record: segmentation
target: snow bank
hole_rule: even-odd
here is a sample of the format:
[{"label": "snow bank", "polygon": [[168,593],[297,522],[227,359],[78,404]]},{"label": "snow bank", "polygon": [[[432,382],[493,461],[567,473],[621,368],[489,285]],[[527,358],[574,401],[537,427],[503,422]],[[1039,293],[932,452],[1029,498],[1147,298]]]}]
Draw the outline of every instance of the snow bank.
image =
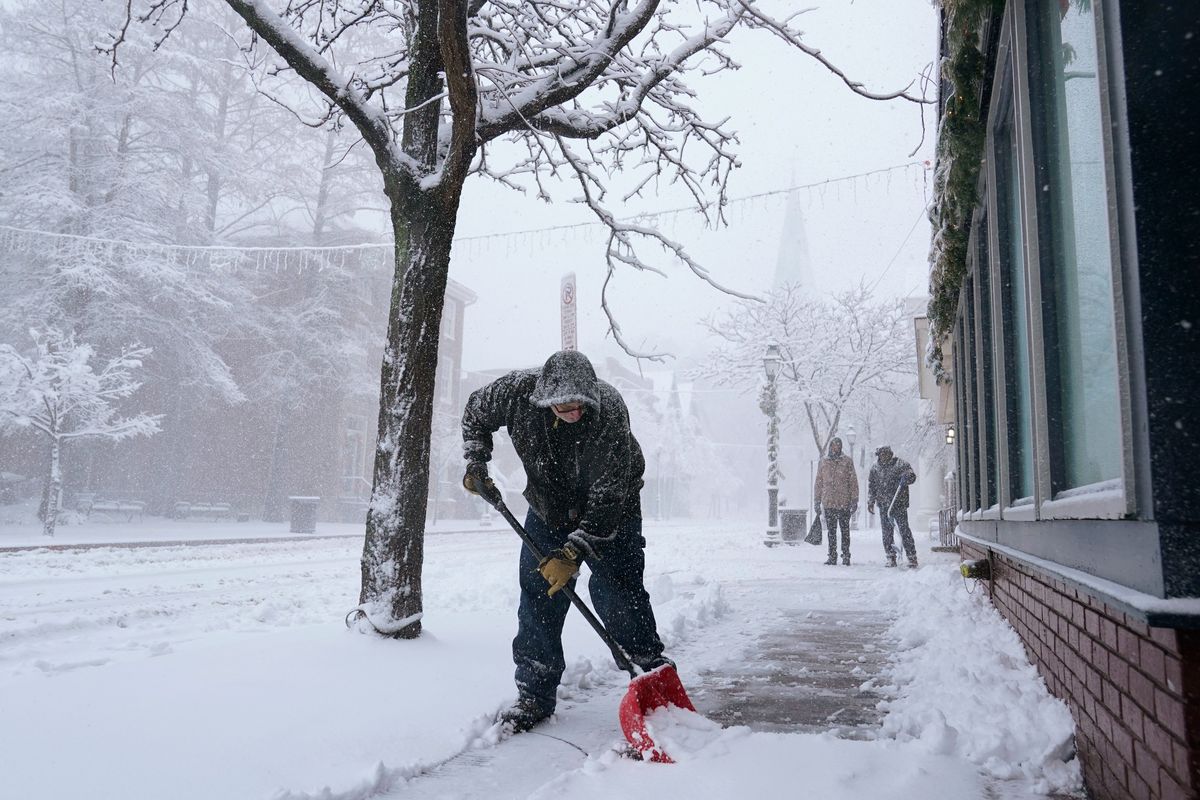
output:
[{"label": "snow bank", "polygon": [[1080,766],[1074,756],[1074,724],[1066,705],[1050,695],[1036,669],[1029,662],[1019,638],[979,590],[972,593],[959,574],[940,566],[897,575],[900,580],[881,582],[881,602],[899,612],[891,629],[899,648],[887,673],[891,686],[879,687],[895,697],[880,704],[887,711],[881,735],[913,744],[928,753],[962,756],[995,779],[1028,783],[1029,793],[1077,792],[1081,786]]},{"label": "snow bank", "polygon": [[913,743],[847,741],[826,735],[761,733],[742,727],[723,728],[696,714],[671,707],[652,713],[647,721],[653,736],[678,762],[670,766],[626,760],[613,751],[589,758],[582,768],[552,781],[530,796],[533,800],[569,797],[573,800],[684,797],[689,799],[786,796],[819,798],[823,800],[909,800],[922,797],[943,797],[967,800],[987,797],[982,780],[970,764],[946,755],[933,753]]}]

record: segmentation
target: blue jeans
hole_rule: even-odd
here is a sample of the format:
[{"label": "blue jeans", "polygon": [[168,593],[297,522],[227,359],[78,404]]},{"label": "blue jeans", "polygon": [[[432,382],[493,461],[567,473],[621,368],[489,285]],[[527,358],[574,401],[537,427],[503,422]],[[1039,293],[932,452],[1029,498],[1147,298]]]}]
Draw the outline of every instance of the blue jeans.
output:
[{"label": "blue jeans", "polygon": [[[587,560],[591,573],[588,586],[594,610],[612,636],[636,664],[644,667],[661,657],[664,647],[658,635],[649,596],[643,584],[645,538],[641,535],[641,519],[629,518],[620,523],[613,541],[604,547],[600,560]],[[538,562],[526,547],[522,545],[519,564],[521,596],[518,612],[518,632],[512,643],[516,684],[521,695],[532,699],[544,710],[553,712],[556,702],[556,691],[565,667],[561,636],[570,601],[563,592],[547,597],[548,585],[537,570]],[[526,518],[525,530],[545,556],[564,545],[573,526],[551,529],[531,510]]]}]

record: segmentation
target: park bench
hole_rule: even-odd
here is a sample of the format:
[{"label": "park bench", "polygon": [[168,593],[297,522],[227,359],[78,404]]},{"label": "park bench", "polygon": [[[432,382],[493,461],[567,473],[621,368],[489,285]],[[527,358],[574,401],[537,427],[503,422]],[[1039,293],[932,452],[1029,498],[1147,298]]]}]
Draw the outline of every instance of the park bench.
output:
[{"label": "park bench", "polygon": [[187,502],[181,501],[174,504],[174,516],[181,519],[205,516],[215,519],[230,518],[235,515],[231,504],[220,502]]},{"label": "park bench", "polygon": [[146,504],[141,501],[114,500],[103,498],[97,498],[90,501],[87,505],[85,514],[89,520],[94,513],[124,515],[127,522],[132,522],[135,517],[140,521],[143,516]]}]

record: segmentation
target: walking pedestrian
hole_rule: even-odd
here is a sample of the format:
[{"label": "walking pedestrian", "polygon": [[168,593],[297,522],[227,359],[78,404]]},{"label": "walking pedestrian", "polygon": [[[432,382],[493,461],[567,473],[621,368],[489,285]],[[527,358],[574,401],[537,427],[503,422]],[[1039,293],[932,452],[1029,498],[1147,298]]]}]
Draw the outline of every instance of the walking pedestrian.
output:
[{"label": "walking pedestrian", "polygon": [[894,568],[897,564],[897,551],[894,544],[894,529],[898,529],[909,567],[918,567],[915,542],[908,521],[909,492],[907,487],[916,481],[915,472],[909,463],[895,456],[890,446],[885,445],[876,450],[877,461],[870,470],[868,482],[868,511],[874,514],[874,508],[878,504],[885,554],[887,559],[886,566]]},{"label": "walking pedestrian", "polygon": [[618,390],[598,378],[590,361],[578,351],[560,351],[549,357],[542,369],[513,371],[472,393],[465,407],[462,424],[466,464],[464,487],[475,492],[489,481],[487,463],[492,457],[493,433],[505,426],[529,479],[524,494],[530,505],[524,528],[540,550],[549,554],[538,563],[524,545],[519,559],[518,631],[512,645],[518,700],[499,717],[513,733],[528,730],[555,712],[557,688],[565,668],[561,634],[570,602],[559,590],[574,585],[581,561],[587,563],[592,573],[587,586],[599,618],[635,664],[647,671],[667,663],[644,581],[644,551],[640,499],[645,463],[641,448],[631,431],[627,407]]},{"label": "walking pedestrian", "polygon": [[826,456],[822,458],[817,473],[814,490],[814,513],[819,517],[824,510],[825,525],[828,536],[828,556],[825,565],[837,565],[837,536],[839,525],[841,530],[841,564],[850,566],[850,519],[857,509],[859,498],[858,480],[852,460],[843,453],[842,441],[838,436],[830,440]]}]

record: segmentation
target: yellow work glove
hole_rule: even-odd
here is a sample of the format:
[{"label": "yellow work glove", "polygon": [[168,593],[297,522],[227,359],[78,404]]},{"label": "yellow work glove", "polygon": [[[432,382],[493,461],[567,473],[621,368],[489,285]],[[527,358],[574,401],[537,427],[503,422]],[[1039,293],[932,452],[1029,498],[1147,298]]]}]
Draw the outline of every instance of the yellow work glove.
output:
[{"label": "yellow work glove", "polygon": [[550,586],[547,593],[551,597],[568,584],[578,573],[578,553],[572,546],[568,544],[542,559],[538,567],[540,573]]}]

